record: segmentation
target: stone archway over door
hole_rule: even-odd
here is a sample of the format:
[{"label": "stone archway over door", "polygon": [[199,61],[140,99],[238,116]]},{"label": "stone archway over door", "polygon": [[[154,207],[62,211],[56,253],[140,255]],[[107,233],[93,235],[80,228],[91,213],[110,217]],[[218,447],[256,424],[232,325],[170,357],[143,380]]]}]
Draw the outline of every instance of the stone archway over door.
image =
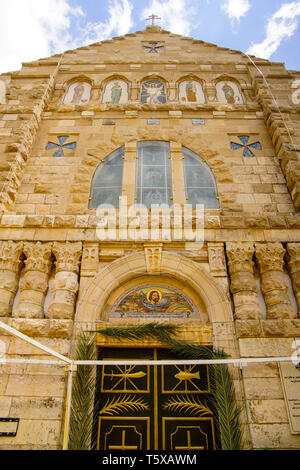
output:
[{"label": "stone archway over door", "polygon": [[236,351],[233,330],[233,318],[230,302],[224,290],[211,275],[206,272],[200,265],[179,254],[166,251],[162,251],[159,257],[159,262],[156,261],[155,274],[151,272],[151,265],[144,252],[135,253],[124,257],[109,264],[93,278],[87,286],[78,304],[75,320],[77,328],[83,324],[93,324],[97,321],[104,321],[103,314],[105,307],[110,295],[120,286],[132,279],[145,275],[152,275],[155,280],[161,275],[171,276],[182,284],[182,291],[185,292],[185,286],[189,284],[202,300],[205,306],[213,332],[213,343],[215,347],[223,348],[230,354],[235,355]]}]

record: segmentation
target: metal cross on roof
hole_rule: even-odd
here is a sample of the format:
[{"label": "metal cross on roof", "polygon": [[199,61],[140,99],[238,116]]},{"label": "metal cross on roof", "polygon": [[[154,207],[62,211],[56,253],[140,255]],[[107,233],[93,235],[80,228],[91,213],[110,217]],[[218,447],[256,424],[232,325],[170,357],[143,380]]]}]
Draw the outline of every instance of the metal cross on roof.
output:
[{"label": "metal cross on roof", "polygon": [[161,18],[154,14],[150,15],[146,20],[147,21],[151,20],[152,22],[152,26],[156,25],[155,24],[155,20],[160,20]]}]

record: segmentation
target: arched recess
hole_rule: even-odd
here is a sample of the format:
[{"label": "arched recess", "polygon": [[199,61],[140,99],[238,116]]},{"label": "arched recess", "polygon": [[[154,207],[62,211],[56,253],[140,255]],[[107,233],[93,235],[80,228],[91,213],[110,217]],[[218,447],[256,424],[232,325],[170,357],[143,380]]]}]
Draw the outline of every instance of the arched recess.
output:
[{"label": "arched recess", "polygon": [[[147,105],[156,105],[163,104],[167,103],[168,99],[168,84],[166,80],[160,76],[151,74],[142,78],[140,82],[140,95],[139,99],[142,104]],[[151,93],[152,86],[155,93]]]},{"label": "arched recess", "polygon": [[[77,194],[79,189],[82,194],[83,188],[87,187],[86,194],[86,208],[88,205],[90,188],[93,176],[96,168],[105,157],[118,148],[131,143],[145,140],[152,141],[160,140],[173,143],[178,146],[182,145],[199,155],[208,165],[213,173],[217,186],[220,204],[221,207],[226,207],[227,204],[231,205],[236,203],[236,193],[233,176],[230,165],[227,160],[216,151],[212,146],[211,141],[207,142],[205,137],[198,132],[192,132],[187,133],[184,129],[178,128],[162,127],[159,129],[152,129],[151,126],[143,126],[131,127],[128,134],[124,128],[120,128],[116,126],[111,137],[110,141],[100,143],[96,147],[88,149],[87,154],[83,159],[74,178],[71,194]],[[230,184],[230,198],[228,194],[228,184]]]},{"label": "arched recess", "polygon": [[[114,74],[109,76],[101,83],[100,88],[100,102],[106,104],[104,103],[117,104],[125,104],[129,101],[130,95],[130,83],[127,77],[118,74]],[[117,90],[114,92],[114,88]]]},{"label": "arched recess", "polygon": [[[207,103],[207,93],[204,80],[192,74],[190,74],[180,78],[177,82],[178,95],[178,99],[180,103],[187,104],[199,104],[197,103],[203,104]],[[189,97],[189,93],[186,89],[187,84],[189,86],[191,83],[191,96]]]},{"label": "arched recess", "polygon": [[[179,254],[175,254],[164,250],[161,255],[160,271],[159,275],[163,277],[169,277],[174,279],[181,284],[183,293],[186,292],[188,296],[191,290],[197,294],[203,304],[208,316],[208,321],[214,326],[219,323],[223,323],[233,322],[231,305],[226,295],[226,293],[210,274],[194,262]],[[139,278],[143,276],[150,276],[147,267],[147,262],[144,252],[131,254],[115,261],[108,265],[94,277],[92,281],[87,285],[77,306],[76,323],[93,323],[97,321],[105,321],[105,309],[110,297],[120,286],[124,285],[133,279]],[[154,284],[160,281],[158,274],[152,274]],[[204,320],[199,317],[199,321]]]},{"label": "arched recess", "polygon": [[62,104],[71,105],[69,104],[85,105],[89,102],[92,96],[92,92],[93,82],[90,78],[84,75],[81,75],[70,78],[64,85],[65,92],[62,99]]},{"label": "arched recess", "polygon": [[228,75],[223,75],[218,77],[215,81],[216,93],[216,97],[219,102],[225,104],[235,104],[233,105],[240,104],[245,104],[245,99],[240,82],[235,78]]}]

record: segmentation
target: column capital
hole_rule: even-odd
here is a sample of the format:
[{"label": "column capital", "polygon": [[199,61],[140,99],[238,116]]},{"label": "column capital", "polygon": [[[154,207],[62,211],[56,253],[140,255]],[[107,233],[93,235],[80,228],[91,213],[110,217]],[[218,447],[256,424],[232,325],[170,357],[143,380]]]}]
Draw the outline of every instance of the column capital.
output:
[{"label": "column capital", "polygon": [[23,251],[26,257],[25,264],[25,272],[30,271],[40,271],[46,273],[48,273],[51,267],[51,253],[52,243],[32,242],[25,242]]},{"label": "column capital", "polygon": [[20,257],[22,253],[23,249],[23,242],[5,241],[0,241],[0,269],[10,271],[17,273],[19,271],[21,262]]},{"label": "column capital", "polygon": [[283,271],[285,250],[281,243],[255,243],[255,253],[259,266],[261,274],[262,273],[270,271]]},{"label": "column capital", "polygon": [[254,264],[252,259],[254,254],[254,247],[253,243],[244,242],[238,243],[227,242],[226,245],[226,252],[228,260],[228,264],[231,275],[238,272],[249,272],[253,273],[253,266]]},{"label": "column capital", "polygon": [[56,272],[62,271],[73,272],[78,275],[79,269],[80,260],[82,253],[82,242],[54,242],[52,250],[54,255],[56,259],[55,266],[56,264]]},{"label": "column capital", "polygon": [[295,272],[300,271],[300,243],[288,243],[287,246],[287,250],[289,257],[289,262],[288,260],[289,267],[291,272]]}]

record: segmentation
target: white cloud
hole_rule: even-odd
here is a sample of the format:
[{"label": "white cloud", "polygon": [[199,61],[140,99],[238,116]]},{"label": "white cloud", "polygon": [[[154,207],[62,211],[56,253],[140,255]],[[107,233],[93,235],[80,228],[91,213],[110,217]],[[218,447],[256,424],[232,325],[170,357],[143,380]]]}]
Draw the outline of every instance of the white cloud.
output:
[{"label": "white cloud", "polygon": [[[129,32],[133,25],[132,14],[133,6],[130,0],[109,0],[108,7],[108,19],[104,22],[86,23],[84,13],[81,7],[71,7],[71,0],[10,0],[6,2],[0,0],[0,73],[19,69],[22,62],[31,61],[70,49],[109,38],[114,35],[123,35]],[[75,26],[73,22],[74,18],[78,20]]]},{"label": "white cloud", "polygon": [[105,22],[88,23],[82,31],[84,39],[84,43],[87,44],[110,38],[114,35],[122,35],[127,34],[134,25],[132,17],[133,4],[128,0],[110,0],[108,8],[109,17],[107,21]]},{"label": "white cloud", "polygon": [[252,44],[246,53],[263,58],[268,59],[274,54],[283,40],[292,37],[298,26],[298,22],[297,18],[300,14],[300,0],[283,4],[279,10],[275,12],[271,18],[268,21],[266,28],[266,38],[260,43]]},{"label": "white cloud", "polygon": [[0,12],[0,72],[4,72],[20,69],[22,61],[31,61],[42,57],[46,57],[57,52],[61,52],[68,47],[71,41],[70,28],[72,17],[84,16],[82,10],[78,7],[72,9],[67,0],[10,0],[6,2],[1,1]]},{"label": "white cloud", "polygon": [[239,21],[241,17],[245,16],[247,14],[251,7],[249,0],[225,0],[223,4],[221,6],[222,10],[226,13],[232,22],[237,21]]},{"label": "white cloud", "polygon": [[188,0],[168,0],[164,1],[156,0],[152,0],[150,6],[144,9],[142,13],[141,19],[144,20],[153,13],[161,17],[161,21],[158,24],[174,33],[188,36],[192,28],[194,28],[196,24],[196,12]]}]

